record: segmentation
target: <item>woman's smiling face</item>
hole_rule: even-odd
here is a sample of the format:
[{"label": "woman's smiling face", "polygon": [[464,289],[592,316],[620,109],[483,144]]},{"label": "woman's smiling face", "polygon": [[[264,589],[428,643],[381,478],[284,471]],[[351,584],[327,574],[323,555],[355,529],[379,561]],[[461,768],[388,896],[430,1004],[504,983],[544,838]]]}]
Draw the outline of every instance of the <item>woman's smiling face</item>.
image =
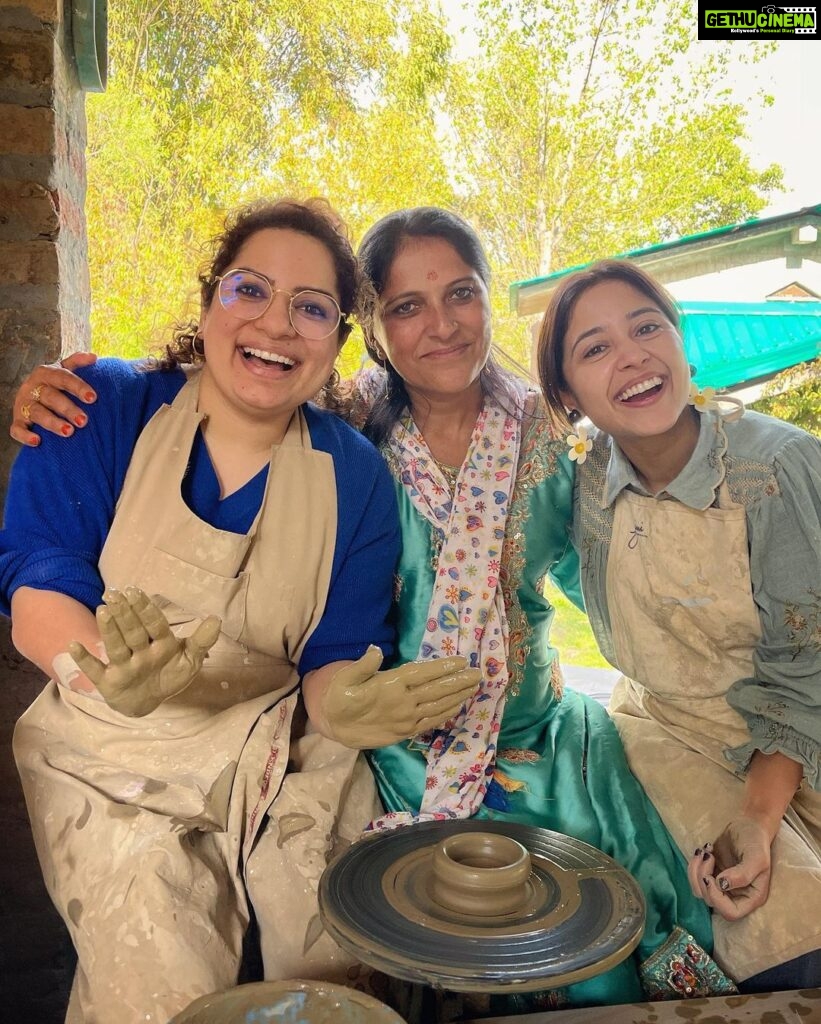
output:
[{"label": "woman's smiling face", "polygon": [[681,335],[655,301],[636,287],[621,279],[600,281],[583,292],[573,307],[563,345],[562,369],[566,385],[561,397],[567,407],[578,409],[597,426],[620,442],[662,434],[674,428],[688,403],[690,375]]},{"label": "woman's smiling face", "polygon": [[321,340],[305,338],[296,332],[289,318],[290,294],[306,289],[324,292],[340,302],[333,259],[325,245],[314,237],[292,229],[266,228],[253,233],[238,250],[232,267],[254,271],[273,282],[278,290],[265,314],[253,320],[242,319],[222,306],[216,293],[202,319],[201,332],[204,339],[206,364],[203,373],[223,400],[255,418],[282,419],[286,425],[296,407],[315,396],[330,375],[339,348],[339,329]]},{"label": "woman's smiling face", "polygon": [[410,395],[443,396],[459,394],[479,384],[479,375],[488,358],[491,338],[489,301],[486,286],[475,269],[466,263],[450,243],[439,237],[410,237],[402,242],[391,265],[380,299],[382,327],[380,341],[392,365],[404,380]]}]

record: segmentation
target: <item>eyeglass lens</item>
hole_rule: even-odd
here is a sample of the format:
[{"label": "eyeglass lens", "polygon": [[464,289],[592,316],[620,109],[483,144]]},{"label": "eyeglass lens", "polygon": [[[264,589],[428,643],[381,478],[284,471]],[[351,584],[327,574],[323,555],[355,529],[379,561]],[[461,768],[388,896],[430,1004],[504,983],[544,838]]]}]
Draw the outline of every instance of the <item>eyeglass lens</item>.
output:
[{"label": "eyeglass lens", "polygon": [[[252,320],[264,315],[273,300],[274,290],[268,280],[250,271],[235,270],[228,273],[219,281],[219,301],[225,309],[241,319]],[[310,290],[303,290],[291,295],[289,306],[290,321],[297,332],[304,337],[317,340],[327,337],[335,330],[341,320],[341,313],[333,298],[323,293]]]}]

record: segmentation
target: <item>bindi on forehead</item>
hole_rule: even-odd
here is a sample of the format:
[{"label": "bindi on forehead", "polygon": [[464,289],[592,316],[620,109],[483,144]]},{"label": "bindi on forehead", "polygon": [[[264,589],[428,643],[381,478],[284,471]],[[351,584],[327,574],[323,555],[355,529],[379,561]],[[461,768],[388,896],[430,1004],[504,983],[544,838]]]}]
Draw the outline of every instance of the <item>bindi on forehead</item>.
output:
[{"label": "bindi on forehead", "polygon": [[427,280],[432,281],[437,281],[439,276],[435,270],[432,270],[427,273]]}]

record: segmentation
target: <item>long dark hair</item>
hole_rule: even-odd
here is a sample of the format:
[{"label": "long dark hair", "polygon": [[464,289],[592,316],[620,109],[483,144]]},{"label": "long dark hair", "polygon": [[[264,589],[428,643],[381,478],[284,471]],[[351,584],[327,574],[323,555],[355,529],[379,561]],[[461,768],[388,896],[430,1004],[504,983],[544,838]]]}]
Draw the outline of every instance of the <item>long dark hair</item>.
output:
[{"label": "long dark hair", "polygon": [[[251,236],[265,229],[289,229],[313,237],[324,245],[333,261],[343,317],[339,327],[339,347],[343,344],[352,328],[347,315],[361,312],[363,278],[344,224],[326,200],[317,198],[301,201],[286,198],[273,201],[263,200],[246,205],[227,217],[223,231],[212,241],[213,256],[199,275],[201,304],[204,309],[209,307],[216,293],[218,277],[231,267],[240,249]],[[162,369],[169,369],[180,365],[202,362],[202,352],[198,350],[199,322],[191,321],[176,328],[171,343],[166,346],[164,358],[158,363]]]},{"label": "long dark hair", "polygon": [[552,421],[557,428],[564,432],[572,428],[572,423],[561,399],[560,392],[568,389],[563,370],[564,345],[569,323],[576,305],[584,293],[597,284],[610,281],[620,281],[632,286],[650,299],[661,311],[676,329],[680,330],[680,314],[675,302],[666,289],[638,265],[626,260],[601,260],[564,278],[553,292],[541,323],[537,347],[537,360],[539,379],[546,405]]},{"label": "long dark hair", "polygon": [[[393,263],[402,244],[407,238],[439,238],[451,245],[463,261],[477,273],[486,287],[490,286],[491,270],[482,245],[474,229],[455,213],[436,207],[417,207],[396,211],[384,217],[369,229],[359,246],[358,255],[362,271],[378,295],[382,294]],[[372,359],[386,371],[384,390],[376,396],[362,431],[376,446],[385,441],[409,404],[409,398],[403,379],[389,361],[381,355],[371,324],[366,321],[363,330],[367,350]],[[480,382],[484,394],[490,394],[503,405],[510,401],[509,376],[490,355],[480,374]]]}]

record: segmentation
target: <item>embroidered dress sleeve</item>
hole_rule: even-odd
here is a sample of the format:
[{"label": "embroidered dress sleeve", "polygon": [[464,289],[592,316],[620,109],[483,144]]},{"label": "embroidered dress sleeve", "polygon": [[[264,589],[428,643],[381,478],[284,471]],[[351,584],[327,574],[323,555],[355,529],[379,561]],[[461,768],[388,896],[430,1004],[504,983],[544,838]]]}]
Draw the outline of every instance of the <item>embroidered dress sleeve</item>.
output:
[{"label": "embroidered dress sleeve", "polygon": [[751,742],[727,752],[728,758],[745,769],[756,748],[765,753],[781,752],[804,766],[805,777],[815,790],[821,789],[819,754],[821,747],[821,441],[804,433],[790,439],[780,450],[774,465],[774,477],[762,498],[748,511],[748,522],[753,592],[761,617],[762,637],[754,657],[755,678],[740,679],[728,693],[729,702],[746,720],[751,733]]},{"label": "embroidered dress sleeve", "polygon": [[585,611],[581,583],[579,554],[573,540],[572,518],[573,514],[573,499],[576,471],[575,464],[568,459],[566,451],[562,451],[558,463],[554,489],[554,508],[552,518],[552,527],[557,533],[557,560],[550,566],[549,575],[568,599],[574,603],[581,611]]},{"label": "embroidered dress sleeve", "polygon": [[86,427],[63,439],[42,431],[40,447],[21,449],[13,466],[6,499],[4,528],[0,537],[0,610],[8,616],[13,592],[24,586],[66,594],[93,610],[101,601],[102,587],[97,564],[113,515],[133,447],[143,425],[169,393],[181,386],[182,374],[140,373],[128,362],[106,359],[78,372],[100,395]]},{"label": "embroidered dress sleeve", "polygon": [[[344,454],[334,452],[338,495],[337,547],[325,610],[300,659],[299,670],[301,675],[334,661],[359,659],[371,643],[380,647],[387,659],[393,652],[393,629],[389,621],[393,597],[393,581],[400,550],[400,535],[395,490],[385,463],[373,447],[361,437],[353,435],[355,443]],[[315,447],[318,441],[312,421],[311,429]]]},{"label": "embroidered dress sleeve", "polygon": [[[514,495],[514,507],[521,504],[520,497],[527,496],[528,512],[533,518],[535,527],[541,532],[548,558],[546,568],[547,574],[556,585],[580,610],[585,611],[581,589],[579,560],[572,536],[573,497],[576,474],[575,464],[567,456],[567,446],[564,440],[555,436],[543,405],[539,403],[535,408],[535,415],[523,430]],[[525,540],[526,556],[533,565],[529,548]],[[510,550],[510,537],[505,546]]]}]

